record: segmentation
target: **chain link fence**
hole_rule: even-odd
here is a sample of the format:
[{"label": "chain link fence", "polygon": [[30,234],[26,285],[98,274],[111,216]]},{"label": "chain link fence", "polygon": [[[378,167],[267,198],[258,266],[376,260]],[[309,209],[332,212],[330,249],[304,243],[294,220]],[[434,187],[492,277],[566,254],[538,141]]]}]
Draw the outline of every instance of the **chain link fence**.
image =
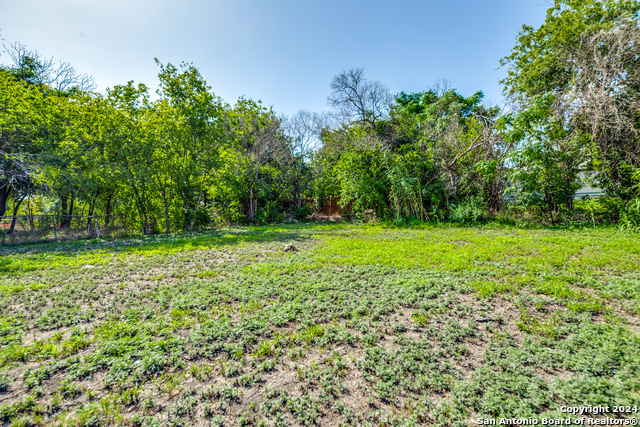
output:
[{"label": "chain link fence", "polygon": [[8,215],[0,218],[0,243],[15,243],[48,240],[57,240],[62,241],[108,237],[114,237],[118,235],[126,234],[127,231],[115,215],[94,215],[90,216],[82,215],[59,215],[36,214],[32,215]]}]

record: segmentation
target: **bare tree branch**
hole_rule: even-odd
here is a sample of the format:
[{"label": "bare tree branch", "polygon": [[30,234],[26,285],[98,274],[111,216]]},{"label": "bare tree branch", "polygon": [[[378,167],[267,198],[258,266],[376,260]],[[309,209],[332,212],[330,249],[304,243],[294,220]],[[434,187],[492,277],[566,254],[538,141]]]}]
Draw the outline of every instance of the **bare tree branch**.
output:
[{"label": "bare tree branch", "polygon": [[640,160],[640,145],[638,141],[640,130],[637,125],[640,111],[640,30],[637,23],[629,19],[624,18],[614,27],[609,30],[583,36],[577,49],[567,48],[566,60],[574,70],[574,79],[569,89],[556,95],[558,114],[571,123],[590,134],[602,154],[606,157],[617,158],[629,164],[637,164]]},{"label": "bare tree branch", "polygon": [[366,124],[375,125],[376,120],[386,116],[393,101],[393,98],[388,88],[379,81],[369,81],[364,75],[364,71],[361,67],[342,72],[334,77],[330,85],[332,92],[328,99],[329,105],[338,110],[346,117],[351,120],[356,120]]},{"label": "bare tree branch", "polygon": [[31,51],[27,50],[26,46],[20,43],[13,43],[9,46],[3,45],[11,58],[13,63],[13,68],[23,80],[36,84],[48,86],[61,91],[74,87],[82,91],[93,91],[97,86],[93,77],[87,73],[83,74],[79,74],[69,63],[60,61],[56,66],[53,58],[45,58],[37,51]]}]

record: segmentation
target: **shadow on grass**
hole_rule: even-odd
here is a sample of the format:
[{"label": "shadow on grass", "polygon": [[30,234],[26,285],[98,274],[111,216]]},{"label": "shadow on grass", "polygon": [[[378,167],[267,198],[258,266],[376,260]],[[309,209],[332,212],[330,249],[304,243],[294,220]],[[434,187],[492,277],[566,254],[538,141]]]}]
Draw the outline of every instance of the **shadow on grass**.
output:
[{"label": "shadow on grass", "polygon": [[[557,230],[543,227],[528,230],[524,237],[520,235],[525,230],[492,222],[474,226],[462,227],[458,224],[446,223],[425,223],[400,225],[384,223],[358,224],[332,224],[311,222],[306,223],[259,226],[241,226],[149,236],[137,235],[118,238],[63,242],[22,243],[0,248],[0,273],[16,273],[56,267],[75,267],[101,263],[118,255],[167,255],[181,252],[254,243],[286,242],[291,243],[309,241],[319,236],[324,236],[333,242],[325,249],[331,253],[330,260],[340,253],[342,262],[346,262],[344,258],[354,257],[353,262],[379,263],[390,257],[394,265],[403,260],[415,260],[419,258],[426,262],[437,258],[449,266],[455,260],[470,262],[481,256],[476,252],[481,252],[490,257],[503,255],[523,245],[525,249],[548,253],[554,259],[559,257],[553,251],[568,252],[571,246],[577,257],[585,246],[602,245],[604,238],[607,242],[613,237],[624,239],[618,244],[627,244],[627,239],[610,229]],[[432,230],[430,240],[435,239],[444,246],[442,251],[433,251],[433,245],[426,249],[422,240],[396,247],[394,237],[387,235],[390,230]],[[475,230],[478,238],[484,237],[472,247],[458,247],[456,241],[469,240],[470,236],[456,236],[464,229]],[[382,242],[372,248],[368,242],[374,234]],[[354,233],[363,237],[353,241],[334,238],[341,237],[352,237]],[[511,236],[499,236],[486,233],[501,230]],[[600,259],[605,251],[603,247],[598,254],[588,255]],[[569,231],[579,231],[579,235],[570,238]],[[557,245],[568,246],[560,250]],[[409,240],[416,236],[406,235]],[[446,230],[451,230],[456,237]]]},{"label": "shadow on grass", "polygon": [[261,242],[302,242],[312,240],[312,235],[332,230],[340,226],[314,223],[259,226],[242,226],[147,236],[139,235],[108,239],[96,239],[80,241],[60,242],[19,243],[0,248],[0,273],[7,273],[32,270],[62,263],[66,260],[88,261],[92,258],[108,257],[116,254],[157,253],[167,254],[186,251]]}]

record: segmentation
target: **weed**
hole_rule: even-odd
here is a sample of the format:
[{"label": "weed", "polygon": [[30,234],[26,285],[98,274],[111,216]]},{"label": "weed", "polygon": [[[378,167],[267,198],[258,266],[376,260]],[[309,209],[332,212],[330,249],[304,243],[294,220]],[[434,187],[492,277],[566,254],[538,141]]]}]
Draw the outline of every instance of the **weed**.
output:
[{"label": "weed", "polygon": [[179,399],[173,406],[170,410],[170,414],[180,418],[187,417],[191,417],[193,414],[193,412],[196,402],[194,398],[190,396]]},{"label": "weed", "polygon": [[412,316],[415,322],[418,327],[424,327],[427,323],[429,319],[429,315],[416,313]]},{"label": "weed", "polygon": [[[640,344],[634,313],[640,312],[639,242],[634,236],[607,229],[579,230],[520,230],[486,224],[475,228],[421,225],[403,227],[328,225],[229,228],[183,235],[120,239],[110,242],[65,243],[4,249],[0,268],[0,391],[11,403],[0,407],[0,423],[55,425],[260,425],[466,425],[472,412],[484,417],[554,417],[561,405],[618,405],[636,402]],[[295,242],[296,256],[282,252],[283,242]]]},{"label": "weed", "polygon": [[9,390],[12,379],[9,375],[4,374],[0,374],[0,392],[5,392]]},{"label": "weed", "polygon": [[201,391],[200,396],[201,394],[202,399],[210,401],[216,400],[223,401],[227,403],[236,400],[240,396],[241,392],[237,388],[226,386],[211,386]]},{"label": "weed", "polygon": [[559,334],[558,328],[559,320],[557,315],[542,321],[538,317],[527,315],[525,311],[521,312],[519,321],[515,322],[518,328],[529,333],[542,335],[549,338],[557,338]]}]

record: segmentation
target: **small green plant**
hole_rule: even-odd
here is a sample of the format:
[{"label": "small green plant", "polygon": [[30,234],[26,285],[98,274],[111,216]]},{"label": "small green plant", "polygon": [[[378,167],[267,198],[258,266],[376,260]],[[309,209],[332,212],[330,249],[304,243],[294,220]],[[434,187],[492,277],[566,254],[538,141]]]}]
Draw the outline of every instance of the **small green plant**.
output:
[{"label": "small green plant", "polygon": [[0,374],[0,393],[9,390],[12,379],[8,375],[4,374]]},{"label": "small green plant", "polygon": [[242,393],[238,389],[234,387],[224,386],[210,386],[200,392],[201,398],[208,401],[220,400],[228,403],[232,401],[237,399]]},{"label": "small green plant", "polygon": [[187,417],[191,418],[193,415],[193,411],[196,404],[196,400],[191,396],[187,396],[178,400],[171,408],[169,412],[178,417],[182,418]]},{"label": "small green plant", "polygon": [[624,231],[633,231],[635,232],[640,231],[640,198],[635,198],[626,204],[626,208],[620,219],[619,224],[620,229]]},{"label": "small green plant", "polygon": [[496,281],[486,280],[476,281],[467,284],[475,290],[477,295],[482,298],[491,298],[499,294],[514,290],[515,286],[513,283]]},{"label": "small green plant", "polygon": [[241,375],[233,381],[234,385],[239,386],[245,387],[249,387],[258,382],[262,380],[263,375],[256,372],[251,372],[253,373],[245,374]]},{"label": "small green plant", "polygon": [[276,365],[276,361],[274,360],[265,360],[265,361],[259,364],[258,366],[258,370],[264,372],[270,372],[274,370]]},{"label": "small green plant", "polygon": [[526,312],[522,311],[519,320],[516,322],[516,326],[520,329],[529,333],[541,335],[550,338],[557,338],[559,335],[558,327],[559,319],[557,315],[542,321],[536,317],[527,314]]},{"label": "small green plant", "polygon": [[418,327],[422,327],[426,325],[427,324],[429,320],[429,316],[425,314],[418,313],[414,313],[413,316],[412,316],[415,322]]},{"label": "small green plant", "polygon": [[479,198],[472,198],[459,203],[452,208],[450,212],[450,216],[451,220],[457,222],[465,224],[475,224],[482,220],[486,209],[481,199]]},{"label": "small green plant", "polygon": [[53,410],[57,410],[59,408],[62,401],[63,396],[61,395],[60,391],[56,391],[52,396],[51,394],[50,402],[50,406]]},{"label": "small green plant", "polygon": [[152,397],[151,396],[147,396],[142,402],[142,406],[143,410],[144,413],[148,413],[154,410],[155,408],[155,404]]}]

